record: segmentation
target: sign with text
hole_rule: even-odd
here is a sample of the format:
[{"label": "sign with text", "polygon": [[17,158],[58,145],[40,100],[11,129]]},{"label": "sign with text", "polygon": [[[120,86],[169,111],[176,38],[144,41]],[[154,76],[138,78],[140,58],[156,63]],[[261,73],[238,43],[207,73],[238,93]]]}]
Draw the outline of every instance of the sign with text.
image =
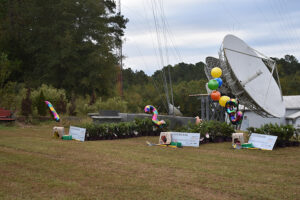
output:
[{"label": "sign with text", "polygon": [[171,136],[171,141],[174,142],[179,142],[184,146],[199,147],[200,133],[195,133],[177,132],[161,132],[164,133],[169,133]]},{"label": "sign with text", "polygon": [[248,143],[252,143],[255,148],[265,149],[268,150],[272,150],[277,139],[277,136],[267,135],[262,134],[252,133],[249,139]]},{"label": "sign with text", "polygon": [[76,127],[74,126],[70,126],[69,132],[69,136],[70,134],[72,137],[72,139],[79,140],[79,141],[83,141],[85,140],[85,136],[86,130],[85,128]]}]

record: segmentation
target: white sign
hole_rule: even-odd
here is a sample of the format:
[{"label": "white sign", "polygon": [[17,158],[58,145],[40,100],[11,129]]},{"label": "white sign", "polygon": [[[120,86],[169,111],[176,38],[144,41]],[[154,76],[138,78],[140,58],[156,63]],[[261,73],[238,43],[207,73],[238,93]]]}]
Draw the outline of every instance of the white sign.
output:
[{"label": "white sign", "polygon": [[267,135],[260,134],[254,133],[252,133],[249,139],[248,143],[252,143],[255,148],[265,149],[268,150],[272,150],[277,139],[277,136]]},{"label": "white sign", "polygon": [[199,147],[200,133],[195,133],[177,132],[166,132],[171,134],[171,141],[174,142],[179,142],[184,146]]},{"label": "white sign", "polygon": [[86,130],[85,128],[81,128],[73,126],[70,126],[69,133],[70,136],[71,134],[72,138],[72,139],[79,140],[79,141],[83,141],[85,140],[85,136]]}]

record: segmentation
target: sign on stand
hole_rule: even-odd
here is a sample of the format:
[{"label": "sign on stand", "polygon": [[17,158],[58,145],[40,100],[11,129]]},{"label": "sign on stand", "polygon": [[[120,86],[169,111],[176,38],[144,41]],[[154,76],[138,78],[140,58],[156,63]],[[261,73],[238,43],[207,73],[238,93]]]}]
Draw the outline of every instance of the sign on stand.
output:
[{"label": "sign on stand", "polygon": [[200,133],[195,133],[177,132],[161,132],[161,134],[169,134],[171,137],[171,141],[174,142],[179,142],[184,146],[199,147]]},{"label": "sign on stand", "polygon": [[76,127],[74,126],[70,126],[69,132],[69,136],[70,134],[72,137],[72,139],[79,140],[79,141],[83,141],[85,140],[85,136],[86,130],[85,128]]},{"label": "sign on stand", "polygon": [[255,148],[265,149],[268,150],[272,150],[277,139],[277,136],[267,135],[262,134],[252,133],[249,139],[248,143],[252,143]]}]

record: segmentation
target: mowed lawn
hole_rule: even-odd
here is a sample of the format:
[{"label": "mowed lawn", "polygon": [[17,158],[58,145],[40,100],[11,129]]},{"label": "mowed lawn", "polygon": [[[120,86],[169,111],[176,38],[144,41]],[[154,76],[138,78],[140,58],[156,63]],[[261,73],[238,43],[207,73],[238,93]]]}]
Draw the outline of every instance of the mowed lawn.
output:
[{"label": "mowed lawn", "polygon": [[202,145],[198,148],[185,147],[180,149],[174,149],[169,147],[147,146],[145,141],[158,142],[158,137],[143,137],[127,139],[104,141],[91,141],[83,142],[58,140],[51,136],[52,129],[51,125],[24,127],[8,127],[0,126],[0,199],[206,199],[210,200],[215,199],[300,199],[300,147],[288,147],[271,151],[251,150],[235,150],[231,148],[231,143],[215,143]]}]

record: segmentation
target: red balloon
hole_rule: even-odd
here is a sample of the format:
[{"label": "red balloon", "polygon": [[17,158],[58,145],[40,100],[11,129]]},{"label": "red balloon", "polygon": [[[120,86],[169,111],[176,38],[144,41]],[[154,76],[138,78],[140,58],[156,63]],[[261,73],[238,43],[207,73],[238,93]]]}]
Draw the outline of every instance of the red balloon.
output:
[{"label": "red balloon", "polygon": [[221,96],[220,92],[218,91],[213,91],[210,96],[212,97],[210,98],[214,101],[219,101],[219,100]]}]

